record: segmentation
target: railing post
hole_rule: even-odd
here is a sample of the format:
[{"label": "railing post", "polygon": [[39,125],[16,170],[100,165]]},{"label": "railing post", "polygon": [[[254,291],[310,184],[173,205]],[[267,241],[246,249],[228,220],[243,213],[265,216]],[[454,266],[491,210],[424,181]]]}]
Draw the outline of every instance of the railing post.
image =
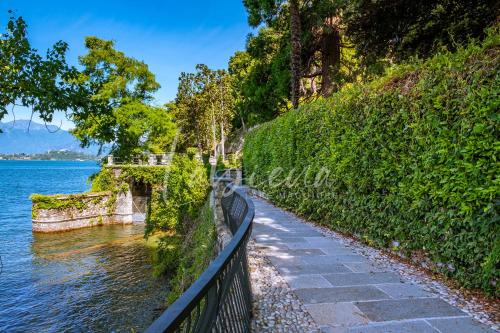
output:
[{"label": "railing post", "polygon": [[157,164],[157,162],[156,155],[152,154],[149,154],[148,157],[148,165],[153,166]]}]

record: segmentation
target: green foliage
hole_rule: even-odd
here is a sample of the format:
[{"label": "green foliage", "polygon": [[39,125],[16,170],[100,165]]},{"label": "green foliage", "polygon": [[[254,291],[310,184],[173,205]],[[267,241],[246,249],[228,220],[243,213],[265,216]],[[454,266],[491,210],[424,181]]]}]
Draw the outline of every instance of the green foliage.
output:
[{"label": "green foliage", "polygon": [[197,217],[191,220],[187,232],[182,236],[173,236],[161,237],[159,245],[159,249],[155,258],[155,274],[163,274],[169,272],[172,274],[171,283],[171,289],[167,299],[168,304],[173,303],[203,272],[207,267],[215,255],[216,243],[216,233],[215,222],[213,218],[213,213],[207,201],[200,210]]},{"label": "green foliage", "polygon": [[227,159],[223,161],[221,156],[218,157],[216,167],[216,171],[218,171],[228,169],[240,169],[241,167],[241,158],[242,157],[237,154],[233,153],[227,155]]},{"label": "green foliage", "polygon": [[140,154],[145,152],[158,153],[162,153],[168,151],[176,133],[176,126],[172,119],[172,115],[163,108],[150,106],[140,102],[134,101],[116,108],[113,113],[119,128],[117,132],[117,141],[114,143],[119,147],[119,151],[114,151],[119,155],[124,155],[129,156],[135,154]]},{"label": "green foliage", "polygon": [[75,194],[69,195],[63,194],[47,195],[37,194],[33,194],[29,197],[32,201],[32,218],[36,219],[38,215],[39,210],[56,210],[75,209],[81,211],[91,203],[95,204],[100,201],[101,201],[101,197],[90,197],[86,193],[82,194]]},{"label": "green foliage", "polygon": [[160,86],[146,64],[133,58],[128,57],[122,52],[115,50],[113,42],[100,39],[96,37],[87,37],[84,43],[89,53],[79,58],[83,69],[78,78],[79,94],[79,104],[70,115],[76,127],[72,132],[81,142],[84,147],[94,143],[103,144],[113,144],[112,153],[125,160],[129,159],[134,154],[146,151],[155,152],[164,152],[172,142],[175,135],[176,129],[171,116],[164,108],[154,107],[148,104],[152,99],[152,95]]},{"label": "green foliage", "polygon": [[142,183],[151,189],[151,198],[149,202],[146,220],[146,237],[157,231],[167,231],[182,234],[186,227],[183,223],[184,219],[189,219],[195,217],[205,200],[209,186],[208,180],[203,163],[192,157],[176,154],[170,164],[166,166],[156,166],[124,165],[119,168],[119,176],[115,176],[112,167],[105,167],[97,174],[91,178],[92,184],[91,191],[111,191],[116,199],[116,194],[128,190],[128,186],[131,182]]},{"label": "green foliage", "polygon": [[82,200],[82,195],[53,195],[31,194],[30,198],[37,209],[63,209],[67,208],[74,207],[78,209],[82,209],[85,205]]},{"label": "green foliage", "polygon": [[65,111],[75,105],[75,87],[72,82],[77,76],[78,72],[75,68],[67,65],[65,56],[68,46],[65,42],[59,41],[47,50],[45,57],[40,56],[36,49],[32,48],[28,39],[27,25],[22,17],[16,17],[9,10],[10,17],[5,32],[0,33],[0,121],[7,113],[7,107],[12,105],[12,113],[16,105],[31,108],[33,113],[37,113],[42,120],[50,122],[55,111]]},{"label": "green foliage", "polygon": [[146,185],[151,191],[146,220],[145,236],[157,239],[157,247],[154,253],[154,261],[153,274],[158,275],[167,274],[172,275],[169,302],[173,301],[198,278],[214,255],[216,236],[213,215],[206,201],[209,187],[208,178],[203,163],[196,159],[194,154],[186,155],[175,154],[172,163],[166,166],[146,166],[126,165],[115,169],[111,167],[105,167],[97,174],[92,177],[92,191],[111,191],[114,205],[117,193],[128,190],[128,184],[133,182]]},{"label": "green foliage", "polygon": [[263,125],[248,134],[245,139],[243,162],[247,181],[265,191],[277,203],[334,229],[353,234],[373,245],[390,248],[395,240],[402,251],[409,253],[423,253],[436,263],[436,269],[456,279],[465,286],[481,288],[487,292],[498,295],[500,282],[500,226],[498,215],[500,187],[498,181],[499,127],[500,60],[500,36],[496,28],[482,44],[474,44],[453,54],[445,53],[439,54],[427,61],[396,67],[387,75],[369,84],[358,84],[345,88],[328,99],[312,103]]},{"label": "green foliage", "polygon": [[359,52],[366,62],[372,63],[379,59],[388,56],[397,60],[406,59],[413,56],[428,57],[441,48],[455,49],[458,44],[466,44],[470,38],[484,37],[484,29],[493,23],[498,18],[499,10],[498,0],[447,0],[427,1],[383,0],[376,1],[368,0],[347,1],[345,11],[345,18],[348,36],[354,41]]},{"label": "green foliage", "polygon": [[288,42],[282,32],[272,28],[265,27],[259,30],[258,34],[249,36],[247,43],[247,52],[235,52],[229,63],[229,72],[234,77],[233,81],[235,94],[235,112],[239,117],[235,118],[236,124],[250,126],[272,119],[288,109],[290,90],[290,70]]},{"label": "green foliage", "polygon": [[183,72],[180,77],[177,95],[175,101],[167,104],[167,108],[171,111],[182,133],[181,144],[184,148],[197,146],[200,151],[209,151],[225,137],[231,129],[231,124],[234,116],[233,111],[234,98],[233,98],[231,78],[224,70],[212,70],[205,65],[199,63],[196,67],[196,73],[189,73]]},{"label": "green foliage", "polygon": [[91,176],[89,180],[91,183],[91,192],[97,192],[113,190],[116,186],[116,180],[114,176],[111,168],[103,167],[99,172]]},{"label": "green foliage", "polygon": [[[187,226],[183,223],[184,219],[191,219],[195,217],[198,212],[199,207],[204,203],[208,191],[209,185],[204,166],[200,161],[179,155],[175,155],[173,162],[167,169],[155,175],[155,181],[151,183],[153,192],[151,196],[146,223],[146,235],[157,230],[170,231],[172,230],[183,235]],[[162,181],[157,184],[157,180]]]}]

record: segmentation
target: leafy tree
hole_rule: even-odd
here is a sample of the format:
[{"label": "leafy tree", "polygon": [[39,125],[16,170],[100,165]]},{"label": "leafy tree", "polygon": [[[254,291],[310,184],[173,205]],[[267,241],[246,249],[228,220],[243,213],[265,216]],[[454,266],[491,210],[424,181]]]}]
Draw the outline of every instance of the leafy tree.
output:
[{"label": "leafy tree", "polygon": [[[297,96],[306,101],[312,98],[317,98],[320,94],[326,97],[346,83],[354,81],[360,73],[358,63],[353,56],[353,46],[344,36],[343,12],[348,1],[344,0],[305,0],[294,2],[297,6],[300,26],[300,31],[292,31],[292,2],[268,1],[245,1],[249,14],[249,21],[251,25],[266,23],[267,29],[271,29],[281,36],[280,49],[276,54],[280,53],[285,50],[292,50],[290,61],[292,83],[298,81],[295,87],[299,89]],[[300,71],[295,73],[293,61],[297,60],[298,54]],[[296,36],[299,36],[300,46],[296,42]],[[293,105],[294,96],[294,88],[291,95]],[[263,28],[256,37],[262,34]]]},{"label": "leafy tree", "polygon": [[318,92],[325,97],[330,95],[344,84],[353,80],[352,69],[357,66],[349,60],[349,49],[353,47],[344,36],[344,24],[342,20],[343,12],[346,4],[346,0],[315,0],[306,2],[301,11],[302,33],[302,59],[304,71],[302,76],[310,80],[308,88],[310,93],[305,96],[316,97]]},{"label": "leafy tree", "polygon": [[229,59],[229,73],[231,77],[231,91],[233,95],[234,106],[234,110],[237,116],[234,119],[234,123],[238,128],[242,127],[246,131],[245,108],[245,96],[243,93],[244,85],[252,67],[254,61],[247,52],[238,51]]},{"label": "leafy tree", "polygon": [[196,73],[181,73],[176,101],[167,105],[171,111],[183,135],[182,140],[182,144],[185,148],[191,146],[197,146],[200,151],[209,151],[216,148],[218,144],[222,147],[224,140],[231,128],[233,118],[234,100],[231,77],[223,70],[213,71],[205,65],[201,64],[196,66]]},{"label": "leafy tree", "polygon": [[65,111],[74,106],[76,87],[73,82],[78,73],[75,68],[67,65],[65,57],[68,46],[65,42],[59,41],[51,48],[47,50],[45,57],[40,56],[36,49],[32,48],[28,40],[27,25],[22,17],[16,17],[9,11],[11,15],[4,33],[0,34],[0,121],[8,112],[8,107],[12,105],[12,112],[17,105],[31,108],[33,113],[37,113],[42,120],[50,122],[55,111]]},{"label": "leafy tree", "polygon": [[72,132],[86,147],[94,142],[102,145],[112,144],[112,153],[123,158],[130,158],[132,154],[145,150],[155,151],[165,151],[176,133],[170,116],[165,109],[150,106],[148,103],[152,101],[154,92],[160,87],[155,78],[145,63],[126,56],[123,52],[115,50],[113,42],[93,37],[87,37],[84,43],[89,52],[79,59],[83,69],[78,79],[80,90],[79,107],[74,110],[71,117],[75,124],[75,128]]},{"label": "leafy tree", "polygon": [[200,78],[201,74],[188,73],[182,72],[179,78],[179,82],[177,94],[175,101],[167,105],[180,129],[182,134],[182,140],[181,145],[185,148],[191,146],[197,146],[200,151],[209,146],[210,135],[209,130],[206,124],[210,124],[210,119],[205,108],[201,93],[203,89]]},{"label": "leafy tree", "polygon": [[367,0],[350,1],[346,13],[347,33],[354,42],[360,55],[364,58],[366,63],[375,63],[378,59],[388,57],[395,61],[399,61],[415,55],[426,57],[433,54],[438,48],[443,47],[454,49],[457,44],[464,44],[472,37],[484,37],[484,28],[491,24],[499,16],[499,2],[494,0],[437,0],[433,1],[423,0],[381,0],[377,1]]},{"label": "leafy tree", "polygon": [[301,26],[299,0],[291,0],[287,1],[279,0],[242,0],[249,14],[249,25],[256,27],[265,22],[271,25],[272,21],[276,19],[279,15],[283,15],[282,11],[287,11],[289,19],[290,36],[291,91],[291,100],[294,108],[298,108],[300,93],[300,79],[302,75],[301,66]]},{"label": "leafy tree", "polygon": [[238,52],[229,60],[229,72],[233,77],[234,89],[237,93],[235,99],[235,113],[240,117],[234,118],[241,123],[241,119],[249,126],[272,119],[289,108],[290,88],[290,59],[288,49],[288,40],[281,32],[269,27],[265,27],[260,29],[257,35],[248,37],[246,52]]},{"label": "leafy tree", "polygon": [[126,148],[128,154],[139,154],[143,152],[162,153],[168,150],[175,137],[176,131],[176,127],[171,114],[164,108],[151,106],[147,104],[137,101],[132,101],[121,106],[115,109],[113,114],[116,119],[117,124],[119,124],[116,145],[123,150]]}]

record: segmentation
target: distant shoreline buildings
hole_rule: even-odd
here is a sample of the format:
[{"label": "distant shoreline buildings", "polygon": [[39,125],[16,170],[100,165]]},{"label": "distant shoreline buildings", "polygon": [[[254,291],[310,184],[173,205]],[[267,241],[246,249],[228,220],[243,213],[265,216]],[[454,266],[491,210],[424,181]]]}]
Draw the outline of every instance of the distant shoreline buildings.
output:
[{"label": "distant shoreline buildings", "polygon": [[72,151],[66,150],[60,150],[58,151],[49,151],[45,153],[31,154],[20,153],[12,154],[0,154],[0,160],[64,160],[87,161],[94,160],[96,161],[100,159],[99,157],[95,156]]}]

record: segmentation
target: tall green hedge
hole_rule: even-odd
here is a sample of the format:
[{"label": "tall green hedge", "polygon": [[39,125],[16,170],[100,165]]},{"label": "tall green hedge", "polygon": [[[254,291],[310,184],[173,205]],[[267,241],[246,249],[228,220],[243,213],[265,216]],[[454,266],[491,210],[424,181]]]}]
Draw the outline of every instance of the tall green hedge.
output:
[{"label": "tall green hedge", "polygon": [[500,36],[496,28],[482,44],[473,44],[453,54],[439,54],[424,63],[419,61],[394,68],[385,76],[374,82],[347,87],[330,98],[305,105],[255,129],[246,136],[243,157],[245,176],[252,185],[265,191],[276,203],[337,230],[353,234],[376,246],[393,247],[405,252],[423,254],[436,263],[436,269],[469,287],[478,287],[492,294],[499,294],[500,270],[499,172],[500,53]]}]

